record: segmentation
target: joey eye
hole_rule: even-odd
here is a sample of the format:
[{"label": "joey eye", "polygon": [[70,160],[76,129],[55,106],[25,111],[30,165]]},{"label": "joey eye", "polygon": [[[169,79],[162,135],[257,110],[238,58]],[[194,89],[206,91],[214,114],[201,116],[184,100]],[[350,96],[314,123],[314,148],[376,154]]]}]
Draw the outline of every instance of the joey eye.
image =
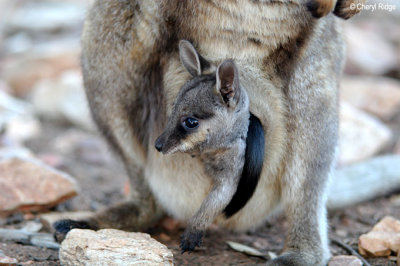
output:
[{"label": "joey eye", "polygon": [[192,130],[198,127],[199,125],[199,121],[195,118],[191,117],[187,117],[181,122],[183,123],[181,123],[185,130]]}]

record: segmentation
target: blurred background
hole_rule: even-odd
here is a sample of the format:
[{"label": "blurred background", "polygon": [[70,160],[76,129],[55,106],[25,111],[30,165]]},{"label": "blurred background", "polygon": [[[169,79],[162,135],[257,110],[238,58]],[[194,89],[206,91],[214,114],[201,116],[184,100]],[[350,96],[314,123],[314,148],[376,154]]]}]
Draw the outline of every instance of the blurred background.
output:
[{"label": "blurred background", "polygon": [[[129,193],[126,177],[121,164],[109,151],[107,146],[97,133],[90,117],[83,89],[80,67],[80,35],[86,10],[91,0],[0,0],[0,158],[14,157],[35,158],[54,168],[74,176],[83,192],[67,202],[61,201],[50,205],[53,211],[67,211],[96,210],[119,200]],[[366,172],[376,171],[375,157],[380,157],[384,162],[382,167],[391,171],[400,167],[393,158],[400,155],[400,4],[398,0],[368,1],[367,4],[388,4],[373,10],[365,10],[359,15],[347,21],[342,21],[347,44],[347,60],[340,90],[340,149],[337,165],[338,170],[362,164]],[[379,196],[384,197],[384,205],[393,213],[400,208],[400,175],[381,188],[371,191],[371,195],[353,199],[354,203]],[[385,210],[382,201],[361,207],[360,216],[366,213],[376,220],[381,217],[374,216],[378,209]],[[29,219],[25,211],[23,216],[12,216],[19,221]],[[12,224],[8,218],[2,221],[4,226]],[[361,177],[355,190],[364,185]],[[18,190],[18,184],[8,185],[8,189],[13,186]],[[385,182],[382,175],[377,174],[377,178]],[[14,213],[20,213],[20,209],[16,208]],[[0,191],[2,186],[0,177]]]}]

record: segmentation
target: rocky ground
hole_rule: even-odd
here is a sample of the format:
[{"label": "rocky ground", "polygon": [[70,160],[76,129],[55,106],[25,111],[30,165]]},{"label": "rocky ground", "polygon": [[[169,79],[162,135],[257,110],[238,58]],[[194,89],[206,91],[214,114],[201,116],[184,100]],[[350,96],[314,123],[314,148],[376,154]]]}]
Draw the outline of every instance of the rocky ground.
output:
[{"label": "rocky ground", "polygon": [[[85,10],[90,1],[66,0],[0,0],[0,218],[0,265],[60,265],[58,246],[50,240],[51,230],[48,225],[55,218],[44,214],[56,212],[61,213],[98,210],[123,199],[128,193],[127,178],[120,161],[111,153],[103,140],[97,133],[89,115],[83,92],[79,63],[79,37]],[[337,174],[332,184],[338,191],[331,192],[329,207],[331,250],[333,255],[347,255],[359,253],[359,237],[368,232],[387,215],[400,219],[400,129],[400,27],[400,5],[395,0],[387,3],[397,4],[396,9],[391,12],[386,10],[366,11],[361,15],[344,23],[346,37],[348,43],[347,62],[341,88],[340,154],[338,159]],[[161,222],[146,232],[172,250],[176,265],[263,265],[269,256],[279,253],[283,246],[284,234],[287,224],[284,218],[278,217],[256,231],[238,234],[214,227],[208,231],[202,248],[190,254],[180,254],[179,241],[184,225],[166,216]],[[400,237],[390,241],[383,233],[372,233],[378,236],[372,240],[374,252],[363,255],[370,265],[396,265],[396,253],[387,248],[392,244],[394,250],[400,246]],[[226,241],[233,241],[261,251],[261,256],[251,256],[229,246]],[[398,237],[400,230],[395,221],[381,230]],[[383,250],[377,245],[383,238],[385,242]],[[11,232],[13,237],[4,235]],[[335,265],[348,265],[344,262]],[[352,176],[348,173],[359,173]]]}]

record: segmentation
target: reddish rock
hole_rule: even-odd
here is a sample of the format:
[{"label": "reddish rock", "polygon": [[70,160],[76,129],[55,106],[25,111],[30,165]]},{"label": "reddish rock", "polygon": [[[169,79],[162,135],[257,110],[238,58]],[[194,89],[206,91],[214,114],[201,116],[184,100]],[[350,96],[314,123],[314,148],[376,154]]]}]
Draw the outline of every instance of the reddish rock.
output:
[{"label": "reddish rock", "polygon": [[400,221],[393,218],[394,217],[386,216],[377,224],[373,228],[369,233],[361,235],[359,239],[359,251],[361,255],[366,256],[376,257],[385,256],[389,256],[392,252],[399,253],[400,249]]},{"label": "reddish rock", "polygon": [[159,239],[164,242],[167,242],[171,240],[171,237],[164,233],[162,233],[158,235],[158,239]]},{"label": "reddish rock", "polygon": [[344,30],[347,43],[347,53],[346,51],[347,58],[345,72],[351,74],[359,74],[382,75],[398,68],[398,63],[396,58],[397,52],[394,45],[383,37],[382,35],[371,30],[358,28],[350,24],[346,24],[345,31]]},{"label": "reddish rock", "polygon": [[165,217],[161,222],[161,226],[167,230],[171,232],[173,231],[177,231],[181,225],[181,224],[178,220],[174,219],[171,217]]},{"label": "reddish rock", "polygon": [[42,79],[46,79],[56,77],[66,70],[73,69],[79,69],[79,50],[75,49],[72,49],[68,51],[60,51],[55,53],[39,54],[33,54],[22,58],[9,60],[4,63],[4,70],[0,77],[6,81],[12,88],[14,95],[21,97],[26,97],[31,91],[35,83]]},{"label": "reddish rock", "polygon": [[394,117],[400,110],[400,82],[394,79],[380,77],[362,76],[348,76],[342,79],[340,93],[341,99],[349,103],[353,106],[370,113],[384,120],[388,121]]},{"label": "reddish rock", "polygon": [[400,221],[390,216],[385,216],[380,222],[373,227],[372,231],[391,232],[400,233]]},{"label": "reddish rock", "polygon": [[356,256],[344,255],[339,255],[341,256],[336,256],[332,257],[328,264],[328,266],[361,266],[363,265],[361,260],[357,257]]},{"label": "reddish rock", "polygon": [[369,232],[368,234],[364,234],[360,236],[359,241],[359,251],[361,255],[365,256],[374,257],[389,256],[391,253],[390,246],[389,248],[388,240],[391,236],[391,233],[383,232]]},{"label": "reddish rock", "polygon": [[77,185],[73,178],[66,174],[51,168],[35,160],[25,160],[16,158],[0,161],[0,191],[3,191],[0,195],[0,216],[5,216],[15,212],[35,212],[47,209],[76,195],[77,193]]},{"label": "reddish rock", "polygon": [[130,195],[131,191],[130,184],[129,180],[126,180],[124,183],[122,191],[123,195],[127,197]]}]

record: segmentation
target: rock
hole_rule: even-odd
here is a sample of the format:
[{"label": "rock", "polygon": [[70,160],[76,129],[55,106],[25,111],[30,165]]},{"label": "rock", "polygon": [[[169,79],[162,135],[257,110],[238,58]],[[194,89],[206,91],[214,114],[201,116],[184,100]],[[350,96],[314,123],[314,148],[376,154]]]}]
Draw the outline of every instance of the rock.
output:
[{"label": "rock", "polygon": [[396,114],[400,112],[400,82],[394,79],[380,77],[360,76],[356,77],[352,76],[348,76],[343,79],[342,78],[340,94],[341,99],[355,107],[370,113],[384,120],[388,121],[393,118]]},{"label": "rock", "polygon": [[392,138],[392,134],[389,128],[372,116],[349,105],[349,104],[342,102],[340,106],[340,117],[339,140],[339,152],[338,165],[341,166],[361,161],[371,157],[377,154],[384,148],[388,146]]},{"label": "rock", "polygon": [[76,195],[78,190],[77,185],[73,178],[66,174],[51,168],[38,161],[25,159],[13,158],[0,161],[0,191],[3,191],[0,195],[0,216],[5,216],[17,212],[26,212],[39,211],[47,209]]},{"label": "rock", "polygon": [[65,158],[64,158],[58,154],[54,153],[39,153],[35,156],[47,165],[53,168],[55,168],[61,170],[66,168]]},{"label": "rock", "polygon": [[15,33],[14,35],[9,37],[4,40],[2,49],[4,53],[11,54],[16,54],[20,53],[27,52],[33,47],[33,41],[28,34],[23,32],[18,32],[20,33]]},{"label": "rock", "polygon": [[396,58],[397,53],[395,47],[383,37],[377,33],[364,28],[365,29],[358,28],[350,24],[346,24],[344,35],[346,36],[347,48],[347,58],[345,72],[351,74],[359,74],[382,75],[398,68],[398,64]]},{"label": "rock", "polygon": [[338,255],[340,256],[336,256],[332,257],[328,264],[328,266],[361,266],[363,265],[361,260],[357,257],[356,256],[344,255]]},{"label": "rock", "polygon": [[5,255],[3,251],[0,248],[0,266],[1,266],[5,265],[3,266],[16,265],[18,262],[19,261],[13,258],[11,258]]},{"label": "rock", "polygon": [[16,265],[18,262],[19,261],[14,258],[9,257],[4,254],[2,250],[0,250],[0,266],[5,266]]},{"label": "rock", "polygon": [[160,224],[162,227],[170,232],[173,232],[178,230],[181,225],[181,224],[178,220],[174,219],[171,217],[167,216],[161,220]]},{"label": "rock", "polygon": [[400,161],[400,155],[390,155],[386,156],[381,156],[356,164],[336,169],[332,177],[332,181],[328,189],[328,208],[333,209],[343,208],[352,205],[375,198],[375,197],[382,196],[399,189],[400,187]]},{"label": "rock", "polygon": [[79,212],[54,212],[42,214],[40,215],[40,219],[44,226],[51,230],[53,230],[52,226],[56,221],[64,219],[81,220],[93,215],[93,212],[87,211],[81,211]]},{"label": "rock", "polygon": [[91,118],[88,105],[83,87],[82,77],[80,71],[66,71],[61,76],[56,79],[51,79],[43,80],[36,84],[33,90],[32,98],[32,102],[37,112],[42,116],[59,121],[66,120],[76,125],[89,130],[94,130],[94,124]]},{"label": "rock", "polygon": [[398,139],[397,143],[396,143],[394,148],[393,153],[398,154],[400,155],[400,139]]},{"label": "rock", "polygon": [[76,129],[69,129],[60,135],[51,142],[51,146],[59,153],[67,156],[72,154],[76,155],[81,159],[86,162],[92,164],[102,165],[108,163],[112,160],[112,156],[110,152],[109,146],[104,142],[104,140],[92,134]]},{"label": "rock", "polygon": [[20,266],[26,266],[33,265],[36,263],[34,261],[30,260],[22,262],[20,262],[17,264]]},{"label": "rock", "polygon": [[6,34],[10,35],[17,32],[26,32],[33,35],[43,33],[50,33],[54,34],[58,32],[62,32],[68,30],[70,31],[76,28],[80,28],[84,18],[85,4],[83,3],[79,4],[68,1],[30,1],[26,2],[22,2],[14,12],[10,12],[6,21],[6,25],[4,26]]},{"label": "rock", "polygon": [[168,235],[164,233],[162,233],[158,235],[158,237],[161,241],[166,242],[170,241],[171,239],[172,238]]},{"label": "rock", "polygon": [[42,228],[43,227],[42,223],[35,221],[27,221],[23,227],[22,226],[21,230],[26,231],[31,233],[35,233],[39,232]]},{"label": "rock", "polygon": [[34,157],[33,153],[28,149],[24,147],[18,146],[20,147],[4,147],[0,148],[0,160],[15,158],[26,159],[33,159]]},{"label": "rock", "polygon": [[122,192],[125,197],[129,197],[130,193],[131,195],[131,190],[130,183],[129,179],[124,182]]},{"label": "rock", "polygon": [[36,118],[28,116],[15,116],[8,119],[5,126],[6,130],[5,131],[8,137],[12,139],[16,143],[21,144],[30,139],[34,137],[38,136],[41,131],[41,127],[40,123]]},{"label": "rock", "polygon": [[1,252],[1,249],[0,251],[0,266],[6,266],[17,265],[18,261],[17,259],[9,257],[5,255]]},{"label": "rock", "polygon": [[392,251],[399,254],[400,248],[400,221],[390,216],[385,216],[379,223],[375,225],[369,233],[361,235],[359,239],[359,251],[361,255],[366,256],[378,257],[383,256],[389,256]]},{"label": "rock", "polygon": [[80,65],[79,62],[79,56],[80,52],[78,39],[74,39],[68,41],[64,40],[59,42],[51,42],[37,46],[28,54],[18,57],[14,57],[4,62],[4,70],[0,75],[10,86],[12,88],[13,94],[19,97],[27,97],[36,83],[43,79],[51,79],[57,77],[67,70],[78,70]]},{"label": "rock", "polygon": [[359,250],[360,254],[364,256],[375,257],[389,256],[391,253],[391,251],[387,242],[390,237],[391,239],[391,233],[383,232],[370,232],[369,234],[365,234],[360,236],[359,241]]},{"label": "rock", "polygon": [[373,227],[372,231],[389,232],[391,232],[400,233],[400,221],[390,216],[385,216],[382,220]]},{"label": "rock", "polygon": [[395,194],[397,195],[394,195],[389,198],[390,202],[390,204],[394,206],[395,207],[400,207],[400,194]]},{"label": "rock", "polygon": [[6,229],[0,228],[0,240],[7,241],[11,241],[19,243],[52,249],[59,249],[60,245],[55,240],[53,234],[45,233],[33,233],[25,230],[11,229]]},{"label": "rock", "polygon": [[8,144],[19,145],[23,142],[33,137],[37,136],[40,132],[40,123],[33,115],[33,109],[31,105],[23,101],[17,99],[9,95],[5,92],[0,90],[0,122],[1,136],[2,140],[7,139]]},{"label": "rock", "polygon": [[173,265],[173,254],[167,247],[153,239],[148,234],[127,232],[111,229],[104,229],[96,232],[91,230],[73,229],[67,234],[66,239],[62,242],[59,254],[61,264],[66,266],[71,265],[75,266],[84,265]]}]

